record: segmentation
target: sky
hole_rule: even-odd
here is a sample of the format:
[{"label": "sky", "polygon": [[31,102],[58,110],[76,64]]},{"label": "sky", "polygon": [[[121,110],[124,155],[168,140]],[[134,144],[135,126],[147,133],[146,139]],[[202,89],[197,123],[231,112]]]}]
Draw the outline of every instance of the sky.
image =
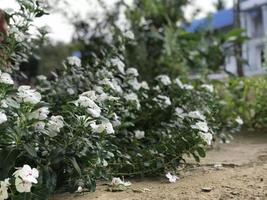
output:
[{"label": "sky", "polygon": [[[68,42],[71,40],[74,29],[64,17],[60,14],[56,13],[52,13],[52,14],[39,18],[35,21],[35,25],[40,26],[46,26],[50,27],[50,32],[49,36],[52,40],[57,41]],[[88,4],[88,0],[66,0],[71,5],[67,7],[66,6],[66,10],[70,10],[79,13],[83,18],[88,11],[88,10],[97,16],[97,13],[101,12],[98,7],[95,0],[89,0],[91,4]],[[214,11],[213,4],[214,0],[192,0],[195,2],[186,8],[185,13],[189,20],[193,11],[197,8],[201,8],[201,13],[197,17],[199,18],[204,16],[208,13]],[[11,8],[15,9],[19,7],[16,4],[15,0],[0,0],[0,8],[3,9]],[[112,7],[117,0],[106,0],[109,7]],[[226,0],[227,7],[231,7],[233,0]],[[126,0],[130,2],[132,0]]]}]

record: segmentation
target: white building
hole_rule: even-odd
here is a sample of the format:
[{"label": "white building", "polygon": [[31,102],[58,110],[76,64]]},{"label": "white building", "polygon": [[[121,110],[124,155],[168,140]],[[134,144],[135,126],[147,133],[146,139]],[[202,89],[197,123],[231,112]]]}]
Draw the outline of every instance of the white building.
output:
[{"label": "white building", "polygon": [[265,45],[267,37],[267,0],[242,0],[240,7],[241,11],[240,15],[241,19],[241,24],[242,28],[244,28],[249,39],[243,46],[243,56],[247,63],[244,67],[244,71],[246,75],[260,74],[264,72],[263,66]]},{"label": "white building", "polygon": [[[265,71],[263,67],[264,57],[265,44],[267,41],[267,0],[241,0],[240,7],[241,12],[240,15],[241,26],[245,31],[246,37],[247,35],[249,39],[244,44],[242,49],[242,53],[243,57],[246,62],[243,67],[245,75],[250,75],[261,74]],[[211,23],[207,24],[207,19],[194,20],[191,24],[186,30],[190,32],[193,32],[203,27],[220,31],[226,31],[234,28],[235,16],[235,12],[233,8],[219,11],[213,14],[211,18]],[[236,74],[237,70],[235,57],[232,52],[229,52],[229,55],[226,56],[225,68],[230,72]]]}]

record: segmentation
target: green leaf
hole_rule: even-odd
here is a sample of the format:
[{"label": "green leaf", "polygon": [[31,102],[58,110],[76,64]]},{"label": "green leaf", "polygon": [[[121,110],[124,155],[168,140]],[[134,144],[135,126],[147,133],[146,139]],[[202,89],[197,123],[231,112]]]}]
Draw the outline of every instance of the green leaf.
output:
[{"label": "green leaf", "polygon": [[35,148],[29,144],[25,144],[23,145],[25,150],[27,150],[25,151],[31,155],[29,156],[33,156],[31,157],[35,158],[37,157],[37,154]]},{"label": "green leaf", "polygon": [[206,153],[204,149],[205,148],[199,147],[195,150],[197,151],[199,156],[203,158],[204,157],[206,156]]},{"label": "green leaf", "polygon": [[15,167],[15,162],[17,159],[20,153],[17,149],[4,149],[6,150],[1,149],[0,154],[0,161],[1,159],[0,166],[0,180],[2,180],[8,177],[9,174],[11,169]]},{"label": "green leaf", "polygon": [[198,156],[194,153],[192,154],[194,158],[197,162],[200,162],[200,160],[199,156]]},{"label": "green leaf", "polygon": [[76,158],[72,157],[71,159],[70,157],[70,160],[73,166],[79,175],[81,176],[81,170],[77,162]]}]

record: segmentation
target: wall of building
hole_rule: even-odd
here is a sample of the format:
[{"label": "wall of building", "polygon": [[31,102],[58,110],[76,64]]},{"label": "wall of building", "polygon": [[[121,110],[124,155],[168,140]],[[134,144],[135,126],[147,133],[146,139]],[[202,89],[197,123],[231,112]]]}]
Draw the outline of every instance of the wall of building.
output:
[{"label": "wall of building", "polygon": [[244,70],[246,75],[251,75],[260,74],[264,73],[263,64],[264,58],[265,38],[267,35],[267,0],[246,0],[241,2],[240,9],[241,7],[241,25],[246,31],[246,35],[250,38],[243,46],[243,57],[247,62],[244,66]]}]

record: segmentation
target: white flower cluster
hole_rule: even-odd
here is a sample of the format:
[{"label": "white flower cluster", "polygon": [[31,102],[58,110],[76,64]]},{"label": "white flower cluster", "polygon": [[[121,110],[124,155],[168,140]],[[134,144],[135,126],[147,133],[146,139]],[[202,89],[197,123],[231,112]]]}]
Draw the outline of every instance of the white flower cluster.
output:
[{"label": "white flower cluster", "polygon": [[244,122],[243,121],[241,117],[239,115],[235,120],[239,125],[243,125]]},{"label": "white flower cluster", "polygon": [[210,133],[211,131],[207,124],[205,115],[204,115],[199,111],[198,110],[194,111],[190,111],[189,113],[185,113],[183,109],[179,107],[175,108],[175,114],[182,119],[186,118],[184,117],[190,118],[196,120],[198,120],[195,124],[191,125],[191,128],[194,129],[199,130],[199,133],[203,140],[209,145],[211,145],[212,139],[213,137],[211,133]]},{"label": "white flower cluster", "polygon": [[22,43],[25,39],[26,41],[26,37],[25,34],[20,31],[17,27],[12,27],[12,29],[11,27],[9,31],[11,35],[12,34],[13,34],[15,39],[18,43]]},{"label": "white flower cluster", "polygon": [[126,182],[117,177],[114,177],[111,182],[111,186],[117,186],[122,185],[126,187],[130,187],[131,185],[131,183],[130,182]]},{"label": "white flower cluster", "polygon": [[49,112],[49,108],[47,107],[42,107],[38,109],[33,112],[29,115],[29,119],[32,119],[43,120],[47,119]]},{"label": "white flower cluster", "polygon": [[206,121],[200,121],[196,122],[193,126],[192,124],[191,127],[193,129],[199,130],[199,133],[202,139],[209,145],[211,145],[213,137],[213,135],[209,132],[211,131]]},{"label": "white flower cluster", "polygon": [[10,74],[3,72],[2,73],[0,69],[0,83],[2,83],[8,85],[13,85],[14,83],[13,79],[11,78]]},{"label": "white flower cluster", "polygon": [[135,138],[140,139],[144,138],[145,136],[145,132],[143,131],[137,130],[133,133],[135,133]]},{"label": "white flower cluster", "polygon": [[120,94],[123,92],[118,80],[119,79],[114,78],[110,79],[111,78],[104,78],[101,82],[100,80],[100,84],[106,86],[107,86],[113,90],[114,91]]},{"label": "white flower cluster", "polygon": [[119,71],[121,74],[125,74],[125,65],[121,60],[120,58],[116,57],[117,58],[112,58],[110,61],[112,65],[116,66]]},{"label": "white flower cluster", "polygon": [[92,117],[99,118],[101,114],[101,108],[93,101],[97,99],[97,98],[94,91],[88,91],[90,92],[86,92],[80,95],[79,96],[78,100],[77,100],[74,102],[76,106],[80,106],[86,108],[88,113],[92,115]]},{"label": "white flower cluster", "polygon": [[139,99],[137,95],[138,94],[131,92],[133,93],[125,94],[124,98],[129,102],[134,102],[135,103],[138,110],[139,110],[141,106],[140,103]]},{"label": "white flower cluster", "polygon": [[[27,193],[31,192],[31,189],[33,184],[37,184],[38,182],[37,180],[39,176],[39,172],[37,169],[33,168],[32,168],[28,165],[24,165],[22,168],[18,168],[13,174],[13,175],[15,178],[15,184],[16,190],[20,193]],[[0,200],[5,200],[9,198],[8,190],[11,184],[10,183],[10,179],[8,178],[3,181],[0,181]]]},{"label": "white flower cluster", "polygon": [[67,60],[68,64],[74,66],[81,67],[81,62],[80,58],[79,58],[75,56],[70,56],[72,57],[68,57]]},{"label": "white flower cluster", "polygon": [[5,113],[1,112],[0,113],[0,124],[1,124],[7,121],[7,117]]},{"label": "white flower cluster", "polygon": [[175,183],[178,179],[179,181],[179,177],[175,176],[177,175],[173,175],[169,172],[165,175],[166,177],[166,179],[167,177],[170,183]]},{"label": "white flower cluster", "polygon": [[51,118],[48,122],[47,127],[48,125],[48,130],[56,133],[60,132],[60,129],[64,127],[64,120],[62,116],[58,115],[59,116],[51,116]]},{"label": "white flower cluster", "polygon": [[162,95],[156,95],[158,96],[152,99],[159,104],[162,108],[165,108],[171,105],[172,104],[170,98],[168,96]]},{"label": "white flower cluster", "polygon": [[167,86],[172,84],[170,77],[166,75],[160,75],[156,77],[156,80],[160,81],[163,85]]},{"label": "white flower cluster", "polygon": [[30,192],[31,190],[32,184],[36,184],[38,183],[37,178],[39,177],[39,173],[37,169],[33,168],[32,168],[28,165],[24,165],[23,167],[18,169],[18,170],[14,172],[15,181],[15,185],[18,192],[22,193],[26,192]]},{"label": "white flower cluster", "polygon": [[78,96],[80,97],[73,103],[77,106],[80,106],[87,109],[85,110],[94,118],[101,118],[101,122],[97,124],[96,120],[93,120],[93,121],[89,123],[91,128],[92,128],[93,132],[97,133],[101,133],[105,131],[106,131],[107,134],[113,134],[114,132],[113,126],[111,122],[107,119],[102,116],[101,117],[102,110],[101,112],[101,107],[97,105],[97,103],[101,104],[103,101],[108,100],[117,100],[117,98],[112,96],[108,96],[106,93],[102,92],[102,94],[98,95],[97,95],[95,91],[94,92],[93,90],[85,92]]},{"label": "white flower cluster", "polygon": [[192,85],[188,84],[183,84],[179,78],[176,78],[174,82],[182,89],[189,90],[193,90],[194,88]]},{"label": "white flower cluster", "polygon": [[99,133],[103,133],[101,132],[106,131],[107,134],[113,134],[114,132],[113,126],[110,122],[106,120],[102,120],[100,124],[96,124],[96,122],[92,122],[90,125],[94,132]]},{"label": "white flower cluster", "polygon": [[207,90],[208,92],[213,93],[214,91],[214,86],[212,85],[207,84],[203,84],[202,86],[201,84],[201,88],[203,88]]},{"label": "white flower cluster", "polygon": [[18,98],[19,101],[22,102],[28,103],[35,104],[39,103],[41,100],[41,94],[35,90],[33,89],[30,88],[32,87],[25,85],[23,85],[19,87],[18,90],[17,94]]},{"label": "white flower cluster", "polygon": [[8,199],[8,188],[10,185],[10,183],[9,178],[5,179],[4,181],[0,181],[0,200],[3,200]]}]

